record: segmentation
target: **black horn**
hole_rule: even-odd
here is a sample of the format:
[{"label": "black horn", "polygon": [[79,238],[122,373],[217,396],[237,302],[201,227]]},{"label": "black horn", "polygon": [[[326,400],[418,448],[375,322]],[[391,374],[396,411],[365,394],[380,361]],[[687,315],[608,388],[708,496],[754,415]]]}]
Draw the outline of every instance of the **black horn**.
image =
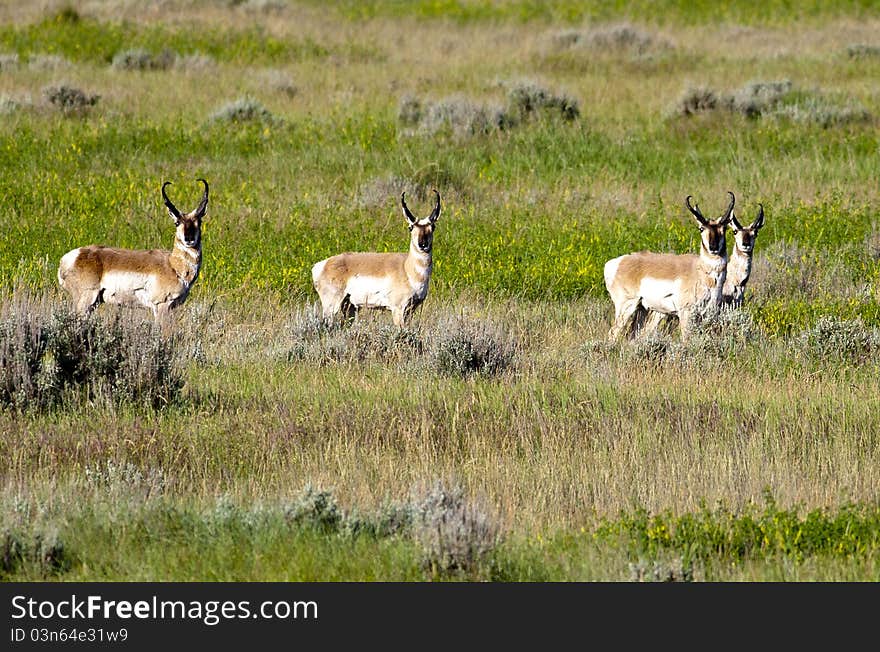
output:
[{"label": "black horn", "polygon": [[406,217],[410,223],[415,223],[418,219],[412,214],[405,201],[405,190],[401,195],[401,203],[404,213]]},{"label": "black horn", "polygon": [[688,195],[686,198],[686,206],[688,209],[700,223],[705,225],[707,222],[706,218],[703,216],[698,206],[698,205],[691,206],[691,200],[692,196]]},{"label": "black horn", "polygon": [[197,208],[194,212],[193,215],[200,218],[204,216],[207,208],[209,193],[209,189],[208,184],[205,179],[198,179],[204,186],[204,191],[203,196]]},{"label": "black horn", "polygon": [[734,208],[735,202],[735,194],[731,191],[727,191],[730,196],[730,202],[725,212],[720,221],[723,223],[729,221]]},{"label": "black horn", "polygon": [[441,200],[440,193],[436,189],[432,189],[436,196],[436,204],[429,218],[429,222],[435,222],[439,219],[441,212]]},{"label": "black horn", "polygon": [[164,202],[164,203],[172,217],[178,220],[182,218],[181,214],[168,197],[166,193],[165,189],[167,185],[173,185],[168,180],[162,184],[161,192]]}]

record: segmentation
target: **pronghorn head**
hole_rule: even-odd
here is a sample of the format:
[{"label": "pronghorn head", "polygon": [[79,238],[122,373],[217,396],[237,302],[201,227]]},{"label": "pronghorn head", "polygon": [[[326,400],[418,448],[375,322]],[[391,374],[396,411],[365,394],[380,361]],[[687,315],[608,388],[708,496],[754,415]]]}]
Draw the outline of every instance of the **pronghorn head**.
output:
[{"label": "pronghorn head", "polygon": [[721,256],[726,255],[726,245],[725,232],[733,211],[735,200],[734,194],[728,190],[730,197],[730,203],[722,216],[715,220],[708,220],[702,214],[698,206],[690,204],[691,196],[686,197],[686,206],[698,223],[701,236],[702,247],[710,254],[714,256]]},{"label": "pronghorn head", "polygon": [[748,254],[752,253],[758,232],[764,224],[764,214],[763,205],[759,203],[759,209],[757,217],[748,227],[744,227],[739,223],[734,214],[731,214],[731,227],[734,235],[737,248],[742,252]]},{"label": "pronghorn head", "polygon": [[165,190],[166,186],[172,183],[167,181],[163,183],[161,191],[164,202],[177,228],[177,238],[187,247],[198,247],[200,243],[201,224],[206,212],[208,201],[208,183],[203,179],[198,179],[204,186],[203,196],[197,208],[190,213],[182,214],[173,204],[168,197]]},{"label": "pronghorn head", "polygon": [[411,240],[422,253],[430,253],[432,248],[433,234],[435,225],[441,214],[441,199],[438,190],[433,190],[436,196],[436,204],[432,212],[427,218],[419,219],[414,216],[406,205],[404,191],[401,196],[401,202],[404,214],[409,224],[409,228],[411,233]]}]

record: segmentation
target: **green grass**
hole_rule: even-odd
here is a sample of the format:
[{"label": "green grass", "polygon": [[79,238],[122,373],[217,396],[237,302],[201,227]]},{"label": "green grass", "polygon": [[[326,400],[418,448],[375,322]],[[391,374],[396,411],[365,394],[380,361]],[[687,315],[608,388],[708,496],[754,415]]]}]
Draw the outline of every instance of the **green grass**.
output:
[{"label": "green grass", "polygon": [[353,19],[363,19],[383,16],[448,19],[463,23],[504,20],[526,22],[539,21],[569,22],[604,21],[626,19],[681,23],[692,22],[707,24],[726,22],[761,24],[792,21],[798,19],[817,19],[841,16],[870,16],[876,8],[872,0],[842,0],[835,2],[814,1],[793,3],[778,0],[766,2],[743,0],[722,5],[706,1],[691,2],[686,0],[637,1],[565,0],[508,0],[501,2],[489,0],[369,0],[365,2],[354,0],[339,0],[332,3],[344,15]]}]

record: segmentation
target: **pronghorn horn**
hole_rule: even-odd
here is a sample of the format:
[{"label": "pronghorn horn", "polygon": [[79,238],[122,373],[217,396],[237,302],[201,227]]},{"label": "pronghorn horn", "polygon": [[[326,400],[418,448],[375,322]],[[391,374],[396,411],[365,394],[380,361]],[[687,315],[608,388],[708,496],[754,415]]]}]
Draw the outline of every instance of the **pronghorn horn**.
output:
[{"label": "pronghorn horn", "polygon": [[763,226],[764,222],[764,212],[763,205],[759,203],[759,211],[757,216],[755,220],[752,224],[750,228],[755,229],[759,229]]},{"label": "pronghorn horn", "polygon": [[405,201],[405,190],[401,195],[401,203],[404,213],[406,217],[411,223],[415,223],[418,219],[412,214]]},{"label": "pronghorn horn", "polygon": [[735,196],[733,192],[727,191],[730,196],[730,202],[725,212],[720,221],[722,224],[730,220],[734,208],[735,200]]},{"label": "pronghorn horn", "polygon": [[168,180],[162,184],[161,192],[164,202],[171,215],[176,219],[181,219],[182,215],[169,199],[166,193],[165,189],[167,185],[173,185]]},{"label": "pronghorn horn", "polygon": [[691,200],[692,196],[688,195],[686,198],[686,206],[688,209],[701,224],[706,224],[707,222],[706,218],[702,214],[698,206],[698,205],[691,206]]},{"label": "pronghorn horn", "polygon": [[436,196],[436,204],[434,209],[429,217],[429,221],[433,223],[439,219],[441,212],[441,202],[440,193],[436,189],[432,189]]},{"label": "pronghorn horn", "polygon": [[198,179],[204,186],[204,193],[199,205],[192,215],[196,217],[200,218],[204,216],[207,208],[208,200],[208,183],[203,179]]}]

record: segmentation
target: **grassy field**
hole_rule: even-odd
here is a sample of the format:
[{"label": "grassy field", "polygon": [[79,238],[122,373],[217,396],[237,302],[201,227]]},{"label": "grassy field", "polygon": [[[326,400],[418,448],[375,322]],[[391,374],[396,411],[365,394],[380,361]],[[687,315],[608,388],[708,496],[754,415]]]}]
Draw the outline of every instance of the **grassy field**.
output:
[{"label": "grassy field", "polygon": [[[872,2],[737,3],[666,2],[398,1],[5,2],[0,8],[0,380],[0,578],[15,580],[880,580],[880,224],[878,170],[880,107],[880,8]],[[734,190],[740,221],[752,221],[760,201],[766,212],[744,310],[710,321],[686,344],[673,335],[614,346],[604,341],[613,313],[601,275],[605,260],[638,249],[695,253],[699,236],[682,203],[692,194],[707,215],[720,213]],[[174,235],[158,189],[168,179],[176,205],[189,211],[200,198],[199,176],[211,183],[202,271],[169,339],[138,315],[103,307],[90,322],[72,318],[55,279],[60,255],[86,243],[169,249]],[[388,314],[364,314],[349,328],[322,328],[308,270],[314,262],[344,250],[404,251],[408,234],[396,200],[405,189],[412,209],[426,215],[433,186],[444,195],[429,298],[406,330],[393,329]]]}]

